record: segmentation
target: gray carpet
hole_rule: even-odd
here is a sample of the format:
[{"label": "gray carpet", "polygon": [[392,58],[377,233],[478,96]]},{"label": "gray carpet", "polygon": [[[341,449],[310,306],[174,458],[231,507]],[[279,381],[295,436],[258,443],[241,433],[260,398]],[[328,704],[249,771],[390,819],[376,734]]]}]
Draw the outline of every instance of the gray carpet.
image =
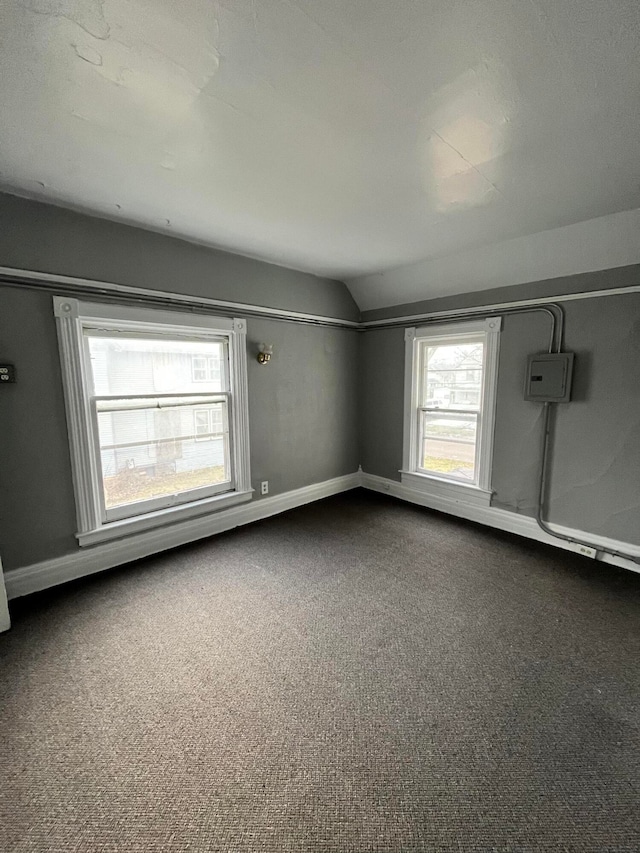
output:
[{"label": "gray carpet", "polygon": [[388,851],[640,851],[639,678],[640,576],[359,490],[108,573],[14,603],[14,628],[1,638],[0,842],[3,851],[223,851],[229,853]]}]

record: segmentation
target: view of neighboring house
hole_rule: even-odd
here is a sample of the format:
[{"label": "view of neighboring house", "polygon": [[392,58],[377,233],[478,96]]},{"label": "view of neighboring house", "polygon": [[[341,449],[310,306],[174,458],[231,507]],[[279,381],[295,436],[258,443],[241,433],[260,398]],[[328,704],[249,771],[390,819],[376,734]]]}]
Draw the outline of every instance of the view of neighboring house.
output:
[{"label": "view of neighboring house", "polygon": [[[96,398],[122,394],[122,400],[98,402],[98,422],[100,441],[100,455],[105,492],[109,493],[109,480],[128,471],[151,478],[207,470],[227,464],[226,401],[210,402],[206,397],[201,404],[188,395],[208,393],[209,397],[224,390],[223,344],[168,340],[143,340],[132,337],[108,337],[90,336],[89,345]],[[176,395],[168,399],[153,395]],[[113,405],[114,410],[99,410]]]},{"label": "view of neighboring house", "polygon": [[477,409],[480,404],[482,385],[483,347],[481,343],[474,344],[439,346],[429,347],[425,368],[426,406],[442,408]]},{"label": "view of neighboring house", "polygon": [[478,416],[481,404],[484,349],[482,343],[473,343],[426,346],[424,357],[422,395],[424,405],[421,416],[422,456],[421,465],[424,470],[473,482],[476,475],[476,451]]}]

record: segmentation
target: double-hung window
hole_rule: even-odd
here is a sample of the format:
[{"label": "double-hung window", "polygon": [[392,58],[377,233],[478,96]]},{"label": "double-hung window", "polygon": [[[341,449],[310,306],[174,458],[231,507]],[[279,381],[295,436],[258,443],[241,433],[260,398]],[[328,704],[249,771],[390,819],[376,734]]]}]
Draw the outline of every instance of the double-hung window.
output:
[{"label": "double-hung window", "polygon": [[246,322],[242,320],[100,304],[55,297],[54,306],[58,326],[78,518],[79,544],[90,544],[234,504],[251,498],[246,367]]},{"label": "double-hung window", "polygon": [[495,317],[484,320],[406,329],[404,447],[402,481],[413,488],[451,498],[461,495],[468,499],[488,503],[491,495],[491,465],[500,319]]}]

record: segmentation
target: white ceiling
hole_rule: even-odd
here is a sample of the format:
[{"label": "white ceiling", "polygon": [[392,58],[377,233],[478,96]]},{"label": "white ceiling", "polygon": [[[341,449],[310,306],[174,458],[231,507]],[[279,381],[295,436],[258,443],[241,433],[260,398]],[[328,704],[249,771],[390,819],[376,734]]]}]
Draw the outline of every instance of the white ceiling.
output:
[{"label": "white ceiling", "polygon": [[[633,0],[209,0],[3,0],[0,9],[0,183],[7,189],[324,275],[359,280],[353,290],[366,308],[368,275],[640,207],[640,2]],[[404,301],[388,273],[375,304]]]}]

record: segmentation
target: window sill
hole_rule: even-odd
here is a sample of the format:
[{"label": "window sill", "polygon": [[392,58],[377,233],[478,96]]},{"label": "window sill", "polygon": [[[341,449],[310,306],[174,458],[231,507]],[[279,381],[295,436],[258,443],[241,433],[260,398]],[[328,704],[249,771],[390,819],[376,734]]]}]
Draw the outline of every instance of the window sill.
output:
[{"label": "window sill", "polygon": [[402,484],[416,491],[452,501],[468,503],[481,506],[490,506],[492,491],[483,489],[474,485],[458,482],[420,473],[400,470]]},{"label": "window sill", "polygon": [[237,491],[211,497],[176,507],[172,507],[117,521],[104,524],[96,529],[76,534],[77,541],[81,547],[93,545],[107,541],[118,539],[155,528],[183,521],[212,512],[221,510],[251,500],[253,493],[253,488],[246,491]]}]

